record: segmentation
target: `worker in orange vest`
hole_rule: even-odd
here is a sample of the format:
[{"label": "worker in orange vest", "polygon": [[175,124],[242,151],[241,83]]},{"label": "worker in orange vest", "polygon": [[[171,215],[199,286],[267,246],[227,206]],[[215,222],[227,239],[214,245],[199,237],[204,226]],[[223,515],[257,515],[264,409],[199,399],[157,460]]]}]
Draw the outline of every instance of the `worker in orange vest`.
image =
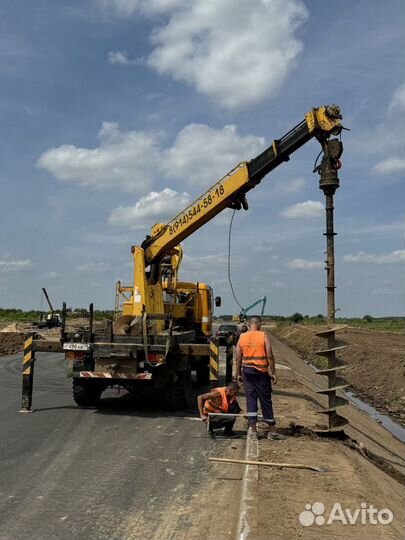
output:
[{"label": "worker in orange vest", "polygon": [[[236,418],[232,417],[221,416],[221,414],[231,413],[236,414],[240,413],[241,409],[237,401],[237,395],[240,387],[236,381],[232,381],[225,387],[214,388],[211,392],[202,394],[197,397],[198,407],[200,413],[200,417],[203,422],[208,422],[208,430],[211,436],[214,436],[214,429],[224,428],[224,435],[234,435],[233,428]],[[217,412],[217,416],[212,414]]]},{"label": "worker in orange vest", "polygon": [[[274,427],[276,422],[273,415],[272,396],[272,384],[277,384],[277,379],[273,354],[269,336],[266,332],[261,331],[261,317],[255,316],[250,319],[250,330],[240,335],[237,345],[236,354],[236,371],[238,378],[243,380],[247,404],[247,411],[249,431],[251,438],[257,438],[257,425],[258,401],[260,401],[263,417],[263,421],[269,426]],[[267,437],[272,438],[279,438],[272,435],[271,429]]]}]

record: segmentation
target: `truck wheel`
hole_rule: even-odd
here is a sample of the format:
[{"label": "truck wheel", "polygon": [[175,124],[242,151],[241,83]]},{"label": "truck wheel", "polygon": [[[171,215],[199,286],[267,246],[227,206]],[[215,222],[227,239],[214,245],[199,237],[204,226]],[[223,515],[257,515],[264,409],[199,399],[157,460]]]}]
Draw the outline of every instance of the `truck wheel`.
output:
[{"label": "truck wheel", "polygon": [[102,390],[99,385],[97,381],[81,379],[77,378],[73,378],[73,398],[76,404],[81,407],[92,407],[97,406],[101,396]]},{"label": "truck wheel", "polygon": [[202,362],[196,367],[196,375],[197,383],[200,385],[205,385],[209,384],[209,363],[206,364]]},{"label": "truck wheel", "polygon": [[177,372],[177,380],[173,384],[173,382],[168,385],[165,394],[165,399],[169,408],[172,410],[179,410],[187,408],[191,400],[191,372],[189,368],[184,371]]}]

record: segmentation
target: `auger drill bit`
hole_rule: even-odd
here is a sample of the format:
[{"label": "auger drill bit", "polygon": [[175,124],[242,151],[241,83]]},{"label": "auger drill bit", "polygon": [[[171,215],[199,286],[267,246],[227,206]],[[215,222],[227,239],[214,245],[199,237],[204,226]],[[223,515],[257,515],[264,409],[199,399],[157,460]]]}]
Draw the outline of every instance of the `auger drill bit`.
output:
[{"label": "auger drill bit", "polygon": [[337,381],[337,372],[347,366],[337,364],[336,353],[346,347],[336,343],[335,332],[345,327],[335,325],[335,266],[334,243],[334,211],[333,198],[336,190],[339,186],[339,180],[337,172],[341,165],[340,160],[343,150],[342,142],[338,139],[326,139],[321,142],[323,149],[323,156],[320,166],[316,169],[320,176],[319,187],[324,191],[326,202],[326,241],[327,245],[326,258],[327,282],[327,321],[330,328],[315,334],[327,340],[327,347],[316,354],[327,358],[327,368],[317,370],[317,374],[328,377],[328,388],[317,392],[326,395],[328,399],[328,407],[318,412],[328,416],[328,428],[316,431],[325,433],[335,433],[341,431],[348,423],[346,419],[338,414],[337,409],[347,404],[347,400],[336,393],[342,390],[348,385],[339,385]]}]

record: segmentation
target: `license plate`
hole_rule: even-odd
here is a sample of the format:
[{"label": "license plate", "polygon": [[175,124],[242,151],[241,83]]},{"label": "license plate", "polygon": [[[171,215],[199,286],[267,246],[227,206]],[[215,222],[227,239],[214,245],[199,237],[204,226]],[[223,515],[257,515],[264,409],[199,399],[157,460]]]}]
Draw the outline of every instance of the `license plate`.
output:
[{"label": "license plate", "polygon": [[71,342],[67,343],[63,343],[63,350],[78,351],[89,351],[90,349],[90,344],[86,343],[78,343]]}]

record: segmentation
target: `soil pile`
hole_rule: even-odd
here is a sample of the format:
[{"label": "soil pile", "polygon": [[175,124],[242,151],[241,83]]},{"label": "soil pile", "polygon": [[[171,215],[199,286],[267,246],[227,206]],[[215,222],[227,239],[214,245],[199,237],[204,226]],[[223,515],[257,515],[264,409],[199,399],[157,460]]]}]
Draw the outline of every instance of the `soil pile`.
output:
[{"label": "soil pile", "polygon": [[0,331],[0,355],[5,355],[19,353],[22,349],[26,337],[26,333],[18,332],[4,331]]},{"label": "soil pile", "polygon": [[[404,366],[405,336],[399,333],[353,328],[349,327],[336,333],[337,340],[349,346],[338,354],[340,362],[348,367],[340,372],[342,379],[347,382],[354,394],[372,405],[377,409],[400,419],[401,423],[405,423]],[[290,326],[283,325],[271,330],[280,339],[295,350],[304,360],[314,365],[321,366],[325,359],[316,355],[315,352],[325,348],[325,340],[314,335],[323,328],[319,326],[308,326],[298,325]]]}]

